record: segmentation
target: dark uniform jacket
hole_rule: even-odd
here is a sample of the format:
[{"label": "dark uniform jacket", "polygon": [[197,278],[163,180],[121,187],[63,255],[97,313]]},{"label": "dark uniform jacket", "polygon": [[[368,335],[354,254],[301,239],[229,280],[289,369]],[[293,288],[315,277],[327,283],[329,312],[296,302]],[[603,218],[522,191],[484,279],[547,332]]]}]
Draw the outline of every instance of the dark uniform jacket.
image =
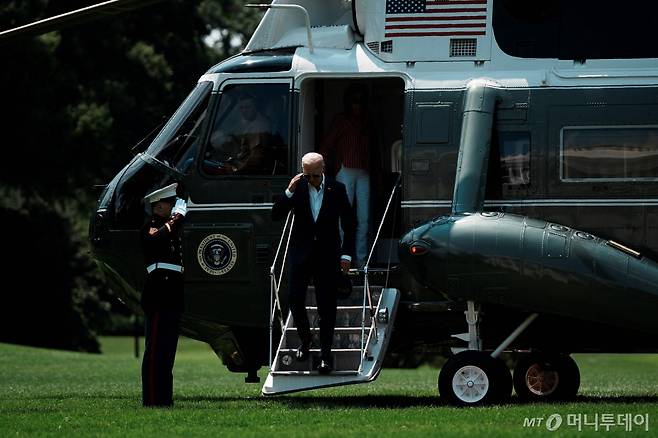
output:
[{"label": "dark uniform jacket", "polygon": [[[146,268],[155,263],[166,263],[182,267],[182,248],[180,235],[184,216],[176,213],[173,217],[167,219],[154,215],[147,221],[141,231],[141,235],[145,267]],[[157,310],[171,310],[183,312],[183,274],[167,269],[156,269],[146,275],[146,282],[142,296],[142,307],[147,312]],[[159,229],[153,236],[149,234],[150,227]],[[169,223],[169,228],[165,225]]]},{"label": "dark uniform jacket", "polygon": [[[272,216],[274,220],[284,219],[289,209],[294,209],[295,215],[295,220],[290,243],[289,258],[292,265],[299,264],[311,255],[314,248],[320,248],[319,256],[323,259],[331,262],[339,260],[341,255],[354,256],[354,216],[343,184],[325,176],[325,184],[323,198],[317,221],[313,220],[309,197],[309,184],[303,180],[299,182],[290,199],[285,194],[275,201],[272,212]],[[339,218],[344,234],[343,242],[341,242],[339,227]]]}]

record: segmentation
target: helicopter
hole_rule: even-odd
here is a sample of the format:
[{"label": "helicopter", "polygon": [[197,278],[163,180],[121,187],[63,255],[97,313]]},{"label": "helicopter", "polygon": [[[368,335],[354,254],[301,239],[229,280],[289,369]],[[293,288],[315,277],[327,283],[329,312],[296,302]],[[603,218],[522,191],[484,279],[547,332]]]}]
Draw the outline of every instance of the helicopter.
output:
[{"label": "helicopter", "polygon": [[[647,32],[656,24],[658,7],[634,2],[622,9],[602,7],[591,1],[532,4],[516,0],[273,0],[271,4],[247,5],[267,11],[243,52],[210,68],[156,136],[105,186],[89,225],[95,259],[112,287],[130,307],[137,308],[144,278],[137,236],[145,218],[143,197],[153,189],[177,181],[189,206],[185,230],[185,312],[181,326],[182,334],[208,343],[231,372],[247,372],[246,382],[258,382],[257,369],[269,366],[263,395],[374,381],[388,358],[436,348],[452,352],[438,375],[438,391],[452,404],[470,406],[506,401],[514,390],[522,400],[571,400],[579,390],[580,372],[570,354],[580,352],[657,353],[655,314],[658,310],[658,240],[654,224],[658,211],[658,52]],[[356,84],[366,91],[373,131],[368,261],[353,272],[356,292],[339,304],[334,357],[336,372],[322,377],[313,371],[313,357],[301,365],[291,358],[298,337],[284,297],[286,240],[294,226],[294,214],[284,222],[271,219],[274,197],[282,195],[305,153],[318,150],[335,114],[341,113],[345,92]],[[267,147],[259,163],[251,163],[243,146],[257,136]],[[501,355],[514,358],[512,373]],[[312,317],[318,311],[309,297],[308,310]],[[258,130],[244,120],[259,118]]]}]

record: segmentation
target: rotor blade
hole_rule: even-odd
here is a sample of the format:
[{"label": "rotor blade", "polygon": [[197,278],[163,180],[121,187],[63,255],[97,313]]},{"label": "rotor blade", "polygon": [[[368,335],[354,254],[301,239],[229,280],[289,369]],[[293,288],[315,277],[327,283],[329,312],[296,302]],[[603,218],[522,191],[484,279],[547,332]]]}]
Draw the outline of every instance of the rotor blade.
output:
[{"label": "rotor blade", "polygon": [[152,4],[160,2],[165,0],[110,0],[41,20],[32,23],[8,30],[0,32],[0,42],[14,37],[23,36],[33,36],[57,30],[63,27],[82,23],[105,16],[114,15],[133,10]]}]

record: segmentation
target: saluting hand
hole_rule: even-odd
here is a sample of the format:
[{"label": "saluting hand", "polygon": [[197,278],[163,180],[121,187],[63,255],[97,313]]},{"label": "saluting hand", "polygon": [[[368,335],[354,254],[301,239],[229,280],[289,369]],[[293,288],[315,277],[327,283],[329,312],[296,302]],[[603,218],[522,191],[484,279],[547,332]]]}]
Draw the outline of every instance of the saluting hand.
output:
[{"label": "saluting hand", "polygon": [[288,187],[288,192],[289,190],[292,194],[294,192],[299,182],[303,177],[303,173],[298,173],[300,174],[295,175],[291,180]]}]

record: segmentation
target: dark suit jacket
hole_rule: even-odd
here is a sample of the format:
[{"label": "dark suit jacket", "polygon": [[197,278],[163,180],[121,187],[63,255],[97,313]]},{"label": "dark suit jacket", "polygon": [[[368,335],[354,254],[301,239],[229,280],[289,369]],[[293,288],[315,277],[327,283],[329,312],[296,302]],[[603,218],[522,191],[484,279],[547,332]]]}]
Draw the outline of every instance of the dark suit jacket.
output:
[{"label": "dark suit jacket", "polygon": [[[291,264],[295,265],[300,263],[310,256],[314,245],[321,248],[321,257],[328,262],[338,261],[341,255],[349,255],[354,259],[355,223],[353,213],[346,192],[345,186],[341,183],[329,178],[325,174],[325,188],[321,208],[316,222],[314,222],[310,204],[308,183],[302,179],[298,184],[290,199],[284,194],[275,201],[272,211],[272,219],[277,220],[284,219],[290,209],[294,209],[295,219],[292,236],[290,242],[289,257]],[[339,218],[344,234],[342,245],[339,230]]]}]

